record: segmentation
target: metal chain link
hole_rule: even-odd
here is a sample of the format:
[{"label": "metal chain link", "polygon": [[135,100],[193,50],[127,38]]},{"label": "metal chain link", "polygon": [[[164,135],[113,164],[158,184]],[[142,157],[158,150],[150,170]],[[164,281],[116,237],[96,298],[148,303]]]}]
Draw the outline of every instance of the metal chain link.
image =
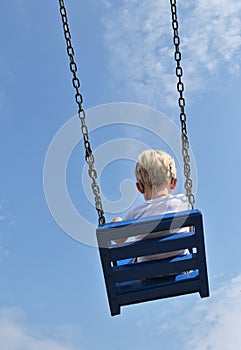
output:
[{"label": "metal chain link", "polygon": [[184,174],[186,178],[184,186],[185,186],[187,196],[190,204],[193,209],[194,207],[195,199],[194,195],[192,191],[192,184],[190,163],[189,148],[189,144],[187,132],[186,117],[185,108],[184,87],[184,83],[182,82],[183,70],[181,66],[181,53],[179,48],[180,42],[180,38],[178,32],[178,24],[177,11],[176,0],[170,0],[172,19],[172,25],[174,37],[173,36],[173,41],[175,48],[175,52],[174,56],[176,63],[176,75],[178,79],[177,85],[177,89],[179,96],[178,102],[180,109],[180,117],[182,136],[182,152],[184,167]]},{"label": "metal chain link", "polygon": [[74,50],[72,44],[71,38],[71,34],[69,28],[66,8],[63,0],[59,0],[60,12],[63,24],[64,36],[66,41],[67,49],[67,53],[69,57],[70,61],[70,70],[73,76],[72,81],[73,86],[75,89],[75,99],[78,106],[78,116],[80,120],[81,124],[81,129],[83,137],[85,150],[86,154],[85,159],[89,167],[88,173],[92,181],[91,187],[95,198],[95,205],[98,215],[98,220],[99,224],[103,224],[106,222],[102,205],[102,202],[100,194],[100,188],[97,182],[97,172],[95,168],[95,161],[94,156],[92,152],[90,143],[89,139],[88,128],[86,124],[86,117],[85,112],[82,106],[83,100],[82,95],[79,90],[80,86],[80,81],[77,75],[77,67],[76,63],[74,59]]}]

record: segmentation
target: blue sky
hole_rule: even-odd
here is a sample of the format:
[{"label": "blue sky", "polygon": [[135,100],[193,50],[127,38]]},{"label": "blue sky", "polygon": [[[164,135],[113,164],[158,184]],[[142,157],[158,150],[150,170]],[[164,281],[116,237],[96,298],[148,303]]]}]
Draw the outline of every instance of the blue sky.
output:
[{"label": "blue sky", "polygon": [[[241,308],[240,296],[241,284],[240,248],[241,244],[240,204],[241,188],[239,184],[241,139],[240,99],[241,39],[241,5],[233,0],[202,0],[179,2],[179,17],[190,142],[197,170],[196,204],[204,213],[211,298],[201,300],[197,294],[122,308],[121,316],[110,318],[98,252],[93,241],[87,241],[94,235],[97,218],[87,188],[89,184],[84,165],[82,143],[76,146],[67,162],[66,185],[73,205],[82,221],[78,240],[72,238],[54,220],[47,205],[43,184],[43,173],[47,151],[57,132],[76,115],[76,108],[57,1],[10,0],[1,3],[0,22],[2,37],[2,49],[0,55],[0,121],[1,177],[0,200],[0,343],[3,350],[41,350],[45,348],[53,350],[95,350],[101,348],[121,350],[126,349],[155,350],[160,348],[174,350],[227,350],[235,338],[237,347],[241,347],[239,332]],[[133,166],[136,153],[146,145],[172,147],[152,132],[158,130],[152,113],[145,120],[146,128],[139,126],[138,115],[128,122],[121,107],[119,112],[117,102],[129,103],[129,108],[145,105],[141,110],[154,109],[165,115],[178,126],[172,41],[168,1],[123,1],[93,0],[83,2],[66,0],[67,8],[85,108],[90,118],[91,139],[98,158],[95,163],[100,166],[100,180],[108,218],[125,212],[132,201],[140,201],[133,188]],[[56,165],[62,159],[68,139],[55,157]],[[56,173],[48,180],[57,185],[63,175]],[[98,106],[112,102],[112,112],[106,107]],[[180,173],[178,190],[182,190]],[[56,204],[61,203],[61,198],[56,198]],[[64,212],[61,217],[67,222]]]}]

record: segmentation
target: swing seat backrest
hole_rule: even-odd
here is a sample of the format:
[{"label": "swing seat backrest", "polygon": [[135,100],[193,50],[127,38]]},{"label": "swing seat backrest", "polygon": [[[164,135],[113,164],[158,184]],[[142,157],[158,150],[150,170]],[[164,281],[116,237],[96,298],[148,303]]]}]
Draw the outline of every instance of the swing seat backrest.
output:
[{"label": "swing seat backrest", "polygon": [[[120,314],[120,307],[123,306],[158,299],[198,292],[201,297],[209,297],[209,291],[204,241],[202,215],[200,211],[196,210],[167,214],[148,218],[131,220],[101,225],[97,228],[97,238],[111,314],[112,316]],[[158,254],[183,250],[188,250],[186,255],[177,256],[156,260],[149,260],[144,262],[136,263],[133,261],[138,257],[148,256]],[[187,232],[174,233],[184,227],[188,227]],[[126,243],[116,243],[116,240],[126,238]],[[136,241],[135,238],[144,235],[143,239]]]}]

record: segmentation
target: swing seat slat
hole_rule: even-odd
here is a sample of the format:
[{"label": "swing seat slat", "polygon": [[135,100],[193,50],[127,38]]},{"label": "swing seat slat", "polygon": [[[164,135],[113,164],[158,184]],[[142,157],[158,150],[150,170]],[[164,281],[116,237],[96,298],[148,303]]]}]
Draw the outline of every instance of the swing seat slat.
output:
[{"label": "swing seat slat", "polygon": [[[146,239],[144,246],[142,241],[138,241],[131,244],[125,243],[125,250],[123,245],[115,248],[115,244],[110,245],[109,248],[110,259],[113,261],[115,260],[126,259],[133,257],[136,253],[137,250],[140,256],[150,255],[170,252],[175,250],[178,243],[178,250],[182,249],[193,248],[195,241],[195,232],[184,232],[180,238],[180,234],[174,234],[174,235],[161,238],[159,237],[151,239]],[[162,243],[165,242],[165,245]]]}]

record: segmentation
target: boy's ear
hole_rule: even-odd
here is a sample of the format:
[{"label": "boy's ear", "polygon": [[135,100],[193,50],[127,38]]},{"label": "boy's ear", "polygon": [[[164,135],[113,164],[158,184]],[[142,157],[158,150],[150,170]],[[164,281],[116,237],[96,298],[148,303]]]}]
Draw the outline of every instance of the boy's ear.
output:
[{"label": "boy's ear", "polygon": [[174,190],[176,186],[177,182],[177,178],[173,178],[171,182],[171,190]]},{"label": "boy's ear", "polygon": [[144,192],[144,187],[140,182],[136,182],[136,186],[138,191],[143,194]]}]

